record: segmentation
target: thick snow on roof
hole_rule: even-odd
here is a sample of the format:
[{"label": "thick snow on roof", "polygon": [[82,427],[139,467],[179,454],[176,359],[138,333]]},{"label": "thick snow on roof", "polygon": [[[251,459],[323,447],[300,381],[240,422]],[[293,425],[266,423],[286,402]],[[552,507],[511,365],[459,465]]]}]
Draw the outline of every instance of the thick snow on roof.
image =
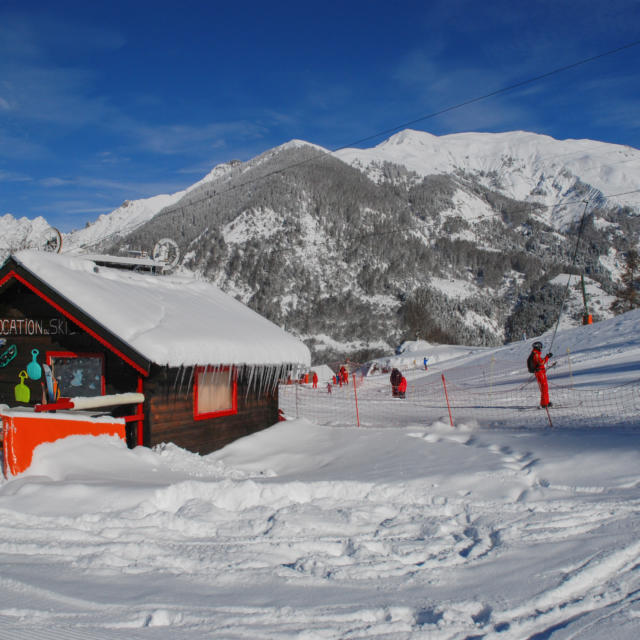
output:
[{"label": "thick snow on roof", "polygon": [[275,365],[286,363],[310,364],[310,353],[305,344],[209,283],[185,275],[157,276],[102,267],[87,259],[34,251],[22,251],[13,256],[17,262],[142,355],[156,364],[173,366],[202,364]]}]

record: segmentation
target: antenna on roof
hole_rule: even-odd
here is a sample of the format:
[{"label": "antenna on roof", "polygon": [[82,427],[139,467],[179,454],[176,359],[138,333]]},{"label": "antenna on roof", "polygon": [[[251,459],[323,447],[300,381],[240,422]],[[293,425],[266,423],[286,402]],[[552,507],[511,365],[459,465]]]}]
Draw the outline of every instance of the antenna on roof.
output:
[{"label": "antenna on roof", "polygon": [[62,246],[62,237],[60,231],[53,227],[48,227],[38,238],[36,244],[36,248],[43,251],[54,253],[60,253]]}]

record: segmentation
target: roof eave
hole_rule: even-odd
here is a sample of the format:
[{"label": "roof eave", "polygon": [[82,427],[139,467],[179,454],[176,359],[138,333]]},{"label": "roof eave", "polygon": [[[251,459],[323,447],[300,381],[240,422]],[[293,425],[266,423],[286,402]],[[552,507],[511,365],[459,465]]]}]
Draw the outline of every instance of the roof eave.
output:
[{"label": "roof eave", "polygon": [[62,295],[38,276],[26,268],[10,256],[0,268],[0,290],[12,280],[19,281],[44,301],[135,369],[144,376],[148,376],[152,362],[92,317],[87,314],[75,304]]}]

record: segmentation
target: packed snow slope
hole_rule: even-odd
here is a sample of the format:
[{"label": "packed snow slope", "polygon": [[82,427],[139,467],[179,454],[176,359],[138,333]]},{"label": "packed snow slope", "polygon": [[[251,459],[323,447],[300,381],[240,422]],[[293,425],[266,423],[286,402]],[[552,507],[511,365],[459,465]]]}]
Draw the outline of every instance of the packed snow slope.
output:
[{"label": "packed snow slope", "polygon": [[[340,425],[325,428],[303,420],[286,421],[202,458],[169,444],[153,449],[128,450],[116,439],[75,437],[38,447],[30,470],[0,484],[0,636],[16,640],[62,638],[102,639],[321,638],[559,640],[636,640],[640,625],[640,422],[621,429],[603,429],[595,422],[570,430],[529,427],[524,415],[505,429],[485,429],[475,424],[411,423],[392,428],[384,423],[361,429]],[[557,334],[594,385],[638,376],[640,311],[589,327]],[[476,359],[492,350],[440,348],[438,363],[474,368]]]}]

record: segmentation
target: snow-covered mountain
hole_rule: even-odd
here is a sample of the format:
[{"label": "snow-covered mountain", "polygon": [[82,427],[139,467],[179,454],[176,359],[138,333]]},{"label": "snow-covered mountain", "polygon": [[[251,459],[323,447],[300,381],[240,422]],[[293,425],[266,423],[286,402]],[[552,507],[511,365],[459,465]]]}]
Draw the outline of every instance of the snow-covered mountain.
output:
[{"label": "snow-covered mountain", "polygon": [[[458,134],[440,137],[407,129],[371,149],[343,149],[335,153],[296,139],[245,162],[235,161],[217,166],[207,176],[182,192],[127,203],[83,229],[65,236],[64,250],[76,251],[151,250],[159,238],[171,237],[179,244],[182,268],[194,271],[306,340],[322,357],[362,357],[415,337],[476,344],[496,344],[547,329],[557,320],[565,286],[561,274],[585,273],[596,319],[607,318],[628,250],[640,247],[640,200],[636,176],[640,174],[640,150],[588,140],[558,140],[528,132]],[[564,321],[579,323],[582,309],[580,292],[572,287]],[[575,266],[572,262],[579,223],[586,211],[585,222]]]},{"label": "snow-covered mountain", "polygon": [[217,166],[202,179],[184,190],[171,194],[163,194],[148,198],[136,200],[128,200],[111,213],[102,215],[94,222],[79,230],[71,232],[65,236],[65,244],[68,250],[76,252],[125,236],[150,220],[163,210],[171,207],[177,203],[188,193],[210,182],[221,179],[232,171],[236,163],[225,163]]},{"label": "snow-covered mountain", "polygon": [[34,219],[29,219],[25,217],[17,218],[10,214],[0,215],[0,260],[5,255],[18,250],[29,247],[38,245],[41,238],[50,226],[48,222],[42,217],[38,217]]},{"label": "snow-covered mountain", "polygon": [[[591,199],[596,203],[604,194],[612,202],[638,208],[638,176],[640,172],[640,151],[630,147],[589,140],[557,140],[551,137],[523,131],[500,133],[465,133],[437,136],[422,131],[404,130],[372,149],[343,149],[334,154],[344,161],[360,168],[375,181],[388,179],[383,170],[385,163],[402,166],[420,176],[448,174],[469,174],[478,177],[483,185],[516,200],[540,203],[548,208],[542,216],[548,224],[564,230],[584,208],[579,199]],[[576,192],[576,186],[582,183],[591,188],[584,194]]]},{"label": "snow-covered mountain", "polygon": [[[69,250],[80,251],[125,236],[152,219],[160,212],[171,208],[192,192],[200,190],[210,184],[220,185],[228,182],[231,178],[240,176],[246,169],[246,163],[234,160],[216,166],[203,178],[184,190],[171,194],[164,194],[144,199],[125,201],[119,208],[108,214],[103,214],[94,222],[82,229],[66,234],[65,245]],[[261,155],[257,163],[266,162],[274,155],[284,150],[298,148],[302,146],[311,146],[317,148],[322,154],[329,152],[324,149],[303,141],[293,140]]]}]

